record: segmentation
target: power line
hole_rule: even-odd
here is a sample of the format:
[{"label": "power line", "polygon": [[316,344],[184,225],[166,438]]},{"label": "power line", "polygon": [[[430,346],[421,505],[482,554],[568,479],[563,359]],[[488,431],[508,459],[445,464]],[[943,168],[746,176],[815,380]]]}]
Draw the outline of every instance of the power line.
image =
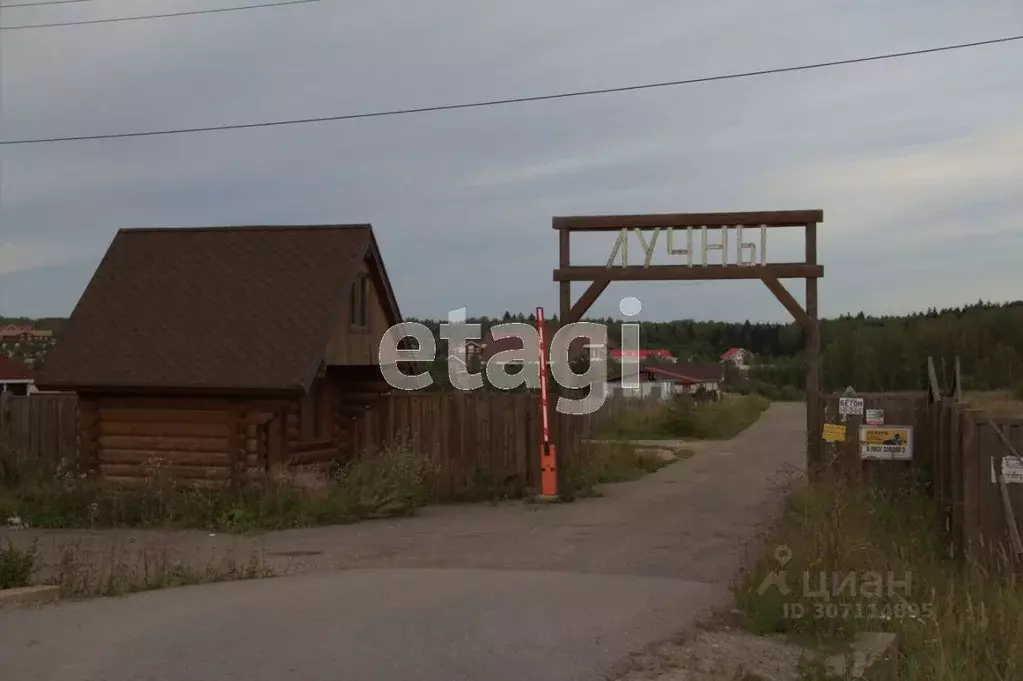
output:
[{"label": "power line", "polygon": [[231,7],[160,14],[111,18],[92,20],[11,26],[0,26],[0,30],[13,30],[47,28],[92,24],[99,24],[119,22],[166,18],[238,11],[244,10],[319,2],[321,0],[285,0],[277,2]]},{"label": "power line", "polygon": [[48,5],[69,4],[91,1],[93,0],[46,0],[38,2],[21,3],[15,4],[0,4],[0,9],[5,9],[15,7],[26,7]]},{"label": "power line", "polygon": [[496,106],[509,104],[552,100],[604,94],[618,93],[785,73],[913,56],[1023,40],[1023,34],[988,40],[871,56],[754,71],[601,89],[576,91],[545,95],[528,96],[475,102],[389,110],[308,118],[151,131],[15,140],[0,140],[0,145],[30,144],[90,140],[156,136],[215,131],[272,127],[414,114]]}]

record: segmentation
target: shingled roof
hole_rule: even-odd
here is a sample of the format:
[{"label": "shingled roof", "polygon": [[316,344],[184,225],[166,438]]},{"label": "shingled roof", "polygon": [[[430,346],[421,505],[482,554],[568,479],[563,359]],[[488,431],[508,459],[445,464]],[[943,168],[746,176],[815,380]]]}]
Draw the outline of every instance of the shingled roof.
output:
[{"label": "shingled roof", "polygon": [[307,390],[322,362],[332,328],[338,322],[361,262],[368,257],[376,262],[377,282],[392,325],[401,319],[370,225],[180,228],[174,229],[120,229],[78,303],[58,344],[49,352],[36,383],[44,389],[82,391],[112,389],[245,393]]}]

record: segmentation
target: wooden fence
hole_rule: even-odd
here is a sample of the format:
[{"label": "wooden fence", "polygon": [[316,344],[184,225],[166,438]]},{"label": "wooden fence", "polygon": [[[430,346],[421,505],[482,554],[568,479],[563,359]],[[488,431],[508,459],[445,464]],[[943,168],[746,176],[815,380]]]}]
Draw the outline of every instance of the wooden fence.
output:
[{"label": "wooden fence", "polygon": [[77,397],[72,393],[37,393],[27,396],[16,396],[0,392],[0,435],[6,436],[12,444],[25,454],[34,458],[41,458],[55,463],[63,459],[73,459],[77,457],[76,430]]},{"label": "wooden fence", "polygon": [[[442,472],[441,486],[446,493],[457,495],[461,490],[478,489],[481,485],[517,493],[529,488],[537,489],[539,478],[539,445],[541,438],[540,401],[536,393],[481,392],[449,393],[394,393],[385,396],[357,423],[345,448],[355,452],[375,451],[405,441],[412,448],[430,458]],[[550,438],[556,445],[559,469],[564,470],[578,464],[583,439],[601,423],[642,407],[646,401],[626,398],[609,398],[598,412],[583,417],[556,413],[553,398],[550,408]]]},{"label": "wooden fence", "polygon": [[[386,395],[356,420],[338,449],[349,452],[374,452],[405,440],[410,448],[429,457],[442,472],[439,492],[453,494],[483,485],[517,494],[537,486],[539,474],[540,410],[538,393],[475,392],[441,393],[398,393]],[[6,396],[0,408],[0,431],[20,452],[55,462],[76,456],[76,395],[39,393],[26,397]],[[552,397],[550,409],[551,438],[557,447],[560,469],[576,465],[582,439],[602,422],[644,407],[646,400],[610,397],[595,415],[575,416],[556,413]]]},{"label": "wooden fence", "polygon": [[[1000,481],[996,472],[1000,470],[1003,457],[1010,459],[1009,469],[1015,468],[1019,452],[1023,451],[1023,418],[991,415],[986,411],[958,401],[950,395],[938,395],[932,400],[929,393],[861,394],[865,409],[883,409],[885,425],[913,426],[912,461],[864,460],[860,457],[858,431],[863,417],[850,415],[846,419],[847,435],[842,443],[827,443],[826,454],[836,473],[846,480],[885,487],[895,487],[911,482],[922,483],[940,506],[951,545],[959,558],[991,568],[1009,566],[1017,570],[1023,569],[1023,545],[1018,532],[1023,520],[1023,481],[1018,474]],[[821,408],[825,423],[842,423],[838,410],[839,395],[823,396]]]}]

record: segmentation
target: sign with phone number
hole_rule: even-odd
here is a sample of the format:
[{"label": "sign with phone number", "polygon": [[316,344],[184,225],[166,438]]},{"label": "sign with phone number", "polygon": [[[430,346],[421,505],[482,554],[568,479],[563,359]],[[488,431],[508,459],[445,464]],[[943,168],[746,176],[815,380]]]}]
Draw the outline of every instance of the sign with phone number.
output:
[{"label": "sign with phone number", "polygon": [[887,426],[881,427],[861,426],[859,436],[861,460],[911,460],[913,448],[913,428],[909,426]]}]

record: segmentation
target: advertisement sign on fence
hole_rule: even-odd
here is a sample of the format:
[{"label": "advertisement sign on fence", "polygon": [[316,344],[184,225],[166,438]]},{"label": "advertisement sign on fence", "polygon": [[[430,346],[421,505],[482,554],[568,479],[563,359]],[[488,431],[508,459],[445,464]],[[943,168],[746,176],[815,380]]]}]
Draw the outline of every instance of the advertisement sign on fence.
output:
[{"label": "advertisement sign on fence", "polygon": [[880,409],[866,409],[865,424],[872,426],[879,426],[884,424],[884,411]]},{"label": "advertisement sign on fence", "polygon": [[[1006,455],[1001,459],[1002,463],[1002,474],[1007,484],[1017,483],[1023,485],[1023,460],[1014,456]],[[997,478],[995,468],[994,457],[991,460],[991,479],[992,483],[997,483]]]},{"label": "advertisement sign on fence", "polygon": [[841,442],[845,440],[846,432],[846,425],[830,424],[825,423],[823,427],[823,440],[831,442]]},{"label": "advertisement sign on fence", "polygon": [[864,411],[864,401],[862,398],[846,397],[841,397],[839,400],[839,414],[843,416],[852,415],[863,415]]},{"label": "advertisement sign on fence", "polygon": [[868,426],[861,426],[859,435],[861,460],[912,460],[913,428],[909,426],[886,426],[882,427]]}]

